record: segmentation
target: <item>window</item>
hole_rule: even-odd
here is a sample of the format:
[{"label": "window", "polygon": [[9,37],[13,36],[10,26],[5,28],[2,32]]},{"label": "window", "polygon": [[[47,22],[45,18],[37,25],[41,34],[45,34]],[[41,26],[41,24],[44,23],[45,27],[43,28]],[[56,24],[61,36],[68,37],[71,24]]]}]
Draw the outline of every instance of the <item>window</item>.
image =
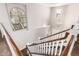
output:
[{"label": "window", "polygon": [[20,7],[20,5],[17,6],[17,5],[12,4],[12,7],[10,4],[10,8],[8,4],[7,8],[8,6],[9,8],[9,10],[8,11],[10,19],[11,24],[14,31],[17,30],[18,30],[22,29],[27,28],[27,24],[26,13],[24,10],[23,8],[22,10],[23,6]]}]

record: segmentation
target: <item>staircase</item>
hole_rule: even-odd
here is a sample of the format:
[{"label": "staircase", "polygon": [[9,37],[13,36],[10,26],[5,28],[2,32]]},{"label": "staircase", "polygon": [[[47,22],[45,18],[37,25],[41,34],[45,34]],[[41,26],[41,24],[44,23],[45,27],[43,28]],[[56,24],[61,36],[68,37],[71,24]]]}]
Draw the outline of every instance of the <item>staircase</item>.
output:
[{"label": "staircase", "polygon": [[3,24],[1,22],[0,25],[0,56],[22,56],[22,54],[18,48],[10,35],[7,31]]},{"label": "staircase", "polygon": [[[72,46],[74,37],[71,33],[67,32],[74,27],[71,27],[71,28],[57,33],[44,37],[39,40],[41,40],[40,43],[35,43],[28,45],[25,46],[27,47],[20,51],[22,52],[24,56],[65,56],[70,55],[70,49],[71,51],[70,47]],[[48,38],[49,40],[47,40]],[[28,51],[29,49],[29,53]],[[65,34],[65,35],[64,36],[64,34]],[[51,38],[52,39],[50,39],[50,38]]]},{"label": "staircase", "polygon": [[[0,55],[7,56],[7,55],[10,56],[66,56],[70,54],[71,46],[73,47],[73,45],[72,45],[74,41],[73,38],[75,37],[70,33],[66,31],[68,31],[73,28],[73,27],[69,29],[67,29],[63,31],[50,35],[42,38],[40,38],[40,43],[34,43],[29,45],[25,45],[27,46],[22,50],[20,51],[13,40],[9,33],[8,33],[6,29],[2,23],[0,23],[0,47],[1,51],[0,49]],[[8,52],[3,52],[6,51]]]}]

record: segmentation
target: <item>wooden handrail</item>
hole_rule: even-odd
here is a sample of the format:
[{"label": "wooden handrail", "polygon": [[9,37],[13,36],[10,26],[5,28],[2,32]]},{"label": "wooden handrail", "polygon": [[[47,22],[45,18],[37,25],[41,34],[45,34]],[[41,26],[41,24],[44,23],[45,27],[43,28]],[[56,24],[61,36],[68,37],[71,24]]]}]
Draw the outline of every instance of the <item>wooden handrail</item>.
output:
[{"label": "wooden handrail", "polygon": [[17,47],[15,43],[8,32],[7,31],[2,23],[0,23],[5,31],[9,38],[9,39],[14,47],[15,51],[16,49],[16,53],[18,56],[22,56],[22,54],[18,47]]},{"label": "wooden handrail", "polygon": [[39,43],[35,43],[27,46],[32,46],[41,44],[51,42],[55,41],[62,40],[67,38],[69,34],[67,31],[65,37],[56,39],[54,40],[47,41]]},{"label": "wooden handrail", "polygon": [[72,25],[71,28],[64,30],[54,34],[49,35],[45,37],[39,39],[41,40],[45,39],[58,34],[68,31],[74,27],[74,25]]},{"label": "wooden handrail", "polygon": [[73,40],[74,36],[72,34],[72,36],[67,46],[66,46],[61,54],[61,56],[67,56],[68,53]]}]

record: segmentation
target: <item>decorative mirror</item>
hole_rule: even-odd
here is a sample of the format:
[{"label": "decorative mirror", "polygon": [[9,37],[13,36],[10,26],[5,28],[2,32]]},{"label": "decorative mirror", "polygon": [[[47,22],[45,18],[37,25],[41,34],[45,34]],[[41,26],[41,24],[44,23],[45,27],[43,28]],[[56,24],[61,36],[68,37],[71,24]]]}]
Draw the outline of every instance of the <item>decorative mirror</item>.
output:
[{"label": "decorative mirror", "polygon": [[27,24],[26,13],[26,6],[21,4],[7,4],[7,8],[10,20],[11,26],[12,24],[12,28],[15,32],[15,30],[19,30],[22,29],[27,28]]}]

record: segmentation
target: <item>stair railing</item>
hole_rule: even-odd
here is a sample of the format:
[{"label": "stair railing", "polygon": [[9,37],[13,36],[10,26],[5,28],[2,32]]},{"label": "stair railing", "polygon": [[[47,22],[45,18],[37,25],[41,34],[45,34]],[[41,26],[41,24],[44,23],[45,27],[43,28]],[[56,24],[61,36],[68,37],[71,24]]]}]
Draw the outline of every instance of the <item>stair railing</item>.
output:
[{"label": "stair railing", "polygon": [[[67,54],[63,54],[65,53],[62,51],[66,51],[67,47],[69,46],[67,45],[72,45],[68,43],[72,41],[71,40],[72,35],[69,33],[67,31],[64,38],[60,38],[53,40],[43,42],[39,43],[35,43],[35,44],[28,45],[28,47],[32,54],[38,54],[42,55],[55,56],[67,55],[69,53],[67,51]],[[68,50],[69,52],[69,49]],[[65,49],[65,50],[64,50],[64,49]]]},{"label": "stair railing", "polygon": [[[41,38],[40,38],[41,41],[41,43],[33,43],[31,45],[26,45],[28,47],[29,51],[32,51],[30,52],[32,54],[50,55],[50,56],[55,55],[56,56],[57,55],[57,56],[60,56],[60,55],[67,55],[69,53],[67,52],[67,54],[66,53],[67,48],[70,48],[68,47],[68,43],[70,46],[71,44],[69,44],[70,41],[69,40],[71,39],[72,36],[71,36],[71,34],[67,32],[68,31],[74,27],[74,25],[72,25],[72,27],[70,29],[66,29],[66,30]],[[48,40],[45,40],[45,39],[48,39]],[[68,50],[69,51],[69,49]],[[63,52],[63,51],[65,51]],[[65,33],[66,33],[66,34]],[[64,35],[65,34],[65,35]],[[51,39],[50,38],[51,38]],[[65,49],[65,50],[64,50]],[[64,54],[65,53],[65,54]]]},{"label": "stair railing", "polygon": [[3,38],[5,38],[5,40],[7,43],[12,54],[12,56],[22,56],[22,53],[21,52],[13,40],[13,39],[7,31],[3,24],[1,22],[0,24],[0,28],[2,35]]},{"label": "stair railing", "polygon": [[54,34],[49,35],[45,37],[40,38],[40,40],[44,40],[49,38],[56,39],[62,37],[64,37],[65,32],[69,31],[69,30],[73,29],[74,25],[72,25],[71,28],[58,32]]}]

